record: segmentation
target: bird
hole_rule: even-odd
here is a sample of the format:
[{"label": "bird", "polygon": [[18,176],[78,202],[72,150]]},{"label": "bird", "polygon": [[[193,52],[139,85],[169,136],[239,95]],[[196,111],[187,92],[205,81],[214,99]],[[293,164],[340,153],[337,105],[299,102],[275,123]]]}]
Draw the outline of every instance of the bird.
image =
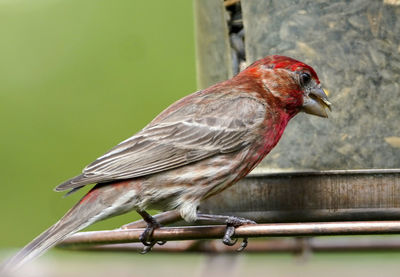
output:
[{"label": "bird", "polygon": [[[147,209],[166,210],[177,209],[184,220],[188,222],[203,220],[219,222],[223,221],[227,226],[223,241],[227,246],[235,243],[231,238],[236,227],[246,224],[255,224],[252,220],[229,216],[200,214],[196,211],[201,201],[226,189],[248,174],[273,149],[280,139],[289,121],[299,112],[303,112],[321,117],[328,117],[326,109],[331,110],[331,105],[314,69],[309,65],[289,57],[277,55],[271,55],[256,61],[232,78],[191,94],[177,101],[164,110],[139,132],[120,143],[83,169],[81,174],[66,181],[56,187],[54,191],[66,191],[70,194],[89,184],[96,184],[91,190],[57,222],[37,237],[3,264],[2,269],[14,269],[39,256],[62,240],[94,223],[107,218],[132,211],[137,211],[148,224],[140,239],[147,248],[145,253],[156,243],[152,238],[152,232],[161,225],[146,211]],[[247,244],[247,239],[243,239],[242,248]]]}]

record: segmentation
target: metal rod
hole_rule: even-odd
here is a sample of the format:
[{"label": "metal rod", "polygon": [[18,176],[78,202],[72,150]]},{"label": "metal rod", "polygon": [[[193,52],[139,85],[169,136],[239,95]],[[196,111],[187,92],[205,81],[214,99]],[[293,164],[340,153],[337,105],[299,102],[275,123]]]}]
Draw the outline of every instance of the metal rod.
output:
[{"label": "metal rod", "polygon": [[[313,238],[291,238],[250,241],[246,249],[246,253],[251,252],[251,253],[264,252],[274,253],[279,252],[302,253],[305,247],[312,252],[325,252],[372,251],[400,251],[400,237],[373,237],[351,238],[347,237],[333,238]],[[152,250],[154,252],[186,252],[225,253],[235,253],[237,248],[224,245],[218,240],[203,241],[189,240],[187,241],[171,241],[164,245],[155,245]],[[126,243],[122,244],[94,245],[75,247],[72,249],[91,251],[126,251],[130,252],[142,251],[143,247],[142,243]]]},{"label": "metal rod", "polygon": [[[239,226],[235,232],[235,237],[258,237],[281,236],[311,236],[334,235],[367,234],[396,234],[400,233],[400,221],[366,221],[364,222],[334,222],[290,223],[262,224]],[[137,242],[144,229],[116,229],[118,230],[106,231],[84,232],[78,233],[68,238],[61,243],[60,246],[68,246],[80,244],[88,245],[95,244],[105,244],[116,243]],[[160,241],[205,239],[212,239],[221,238],[225,232],[226,226],[217,225],[215,226],[197,226],[160,228],[155,230],[153,234],[153,238]]]},{"label": "metal rod", "polygon": [[366,169],[355,169],[333,170],[280,170],[282,171],[277,170],[273,170],[260,166],[251,171],[247,176],[252,177],[260,177],[283,176],[304,176],[321,175],[326,176],[326,175],[330,176],[341,175],[369,175],[390,174],[400,174],[400,168],[388,168]]}]

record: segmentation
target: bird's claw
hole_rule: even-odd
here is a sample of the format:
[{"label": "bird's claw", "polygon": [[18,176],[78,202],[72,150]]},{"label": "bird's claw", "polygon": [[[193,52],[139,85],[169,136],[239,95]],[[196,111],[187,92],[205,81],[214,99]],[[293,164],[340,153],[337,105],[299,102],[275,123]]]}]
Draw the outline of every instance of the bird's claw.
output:
[{"label": "bird's claw", "polygon": [[146,228],[143,233],[139,236],[139,239],[142,244],[146,246],[152,246],[156,243],[154,242],[153,244],[153,240],[151,238],[153,233],[155,229],[160,227],[161,226],[156,226],[160,224],[148,224]]},{"label": "bird's claw", "polygon": [[240,246],[236,251],[239,252],[243,251],[247,246],[248,244],[248,238],[244,238]]},{"label": "bird's claw", "polygon": [[[257,224],[254,221],[242,218],[236,217],[229,217],[226,222],[227,226],[224,236],[222,241],[225,245],[232,246],[236,244],[238,240],[238,239],[233,240],[232,237],[233,236],[235,232],[235,228],[243,225],[250,224]],[[237,250],[239,252],[243,251],[246,247],[248,244],[248,238],[244,238],[240,246]]]},{"label": "bird's claw", "polygon": [[157,241],[154,240],[150,241],[144,241],[146,242],[141,241],[144,245],[145,246],[140,253],[142,254],[146,254],[146,253],[150,252],[155,244],[162,245],[163,245],[168,241]]},{"label": "bird's claw", "polygon": [[231,246],[235,245],[237,243],[238,239],[233,240],[232,237],[233,236],[235,231],[235,227],[234,226],[230,226],[228,225],[225,232],[223,239],[223,243],[226,245]]},{"label": "bird's claw", "polygon": [[[153,241],[149,243],[147,242],[146,241],[147,245],[146,243],[145,246],[140,253],[141,254],[145,254],[151,251],[153,246],[154,246],[155,243],[156,245],[156,241]],[[143,241],[142,243],[144,244]]]},{"label": "bird's claw", "polygon": [[152,237],[154,230],[161,227],[161,225],[157,222],[156,221],[154,222],[148,223],[146,228],[145,230],[139,237],[140,242],[145,246],[141,252],[139,253],[144,254],[145,254],[149,252],[155,244],[162,245],[163,245],[167,242],[165,241],[157,241],[152,239]]}]

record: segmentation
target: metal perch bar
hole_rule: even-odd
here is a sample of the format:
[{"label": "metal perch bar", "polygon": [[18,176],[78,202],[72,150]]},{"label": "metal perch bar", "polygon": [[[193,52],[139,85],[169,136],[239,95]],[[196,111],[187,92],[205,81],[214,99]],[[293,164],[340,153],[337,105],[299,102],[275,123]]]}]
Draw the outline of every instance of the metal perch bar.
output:
[{"label": "metal perch bar", "polygon": [[[235,237],[239,238],[244,237],[261,237],[284,236],[312,236],[335,235],[387,234],[400,234],[400,221],[367,221],[363,222],[324,222],[302,223],[288,223],[266,224],[247,225],[238,227],[235,232]],[[83,232],[76,234],[65,240],[59,246],[63,247],[81,245],[104,244],[118,243],[137,242],[144,229],[120,229],[108,231]],[[160,241],[206,239],[215,239],[222,238],[226,227],[222,225],[216,225],[214,226],[163,227],[155,230],[153,234],[153,238]]]},{"label": "metal perch bar", "polygon": [[[301,237],[299,238],[277,238],[265,240],[250,241],[246,249],[246,253],[250,252],[254,253],[261,252],[267,252],[271,253],[280,252],[301,253],[305,250],[315,252],[324,252],[369,251],[400,251],[400,237],[333,237]],[[218,240],[201,241],[195,240],[189,240],[185,241],[171,241],[164,245],[155,245],[152,251],[161,252],[190,252],[213,253],[236,253],[237,248],[224,245]],[[122,244],[93,245],[69,247],[75,250],[98,251],[114,251],[135,252],[144,250],[142,243],[124,243]]]}]

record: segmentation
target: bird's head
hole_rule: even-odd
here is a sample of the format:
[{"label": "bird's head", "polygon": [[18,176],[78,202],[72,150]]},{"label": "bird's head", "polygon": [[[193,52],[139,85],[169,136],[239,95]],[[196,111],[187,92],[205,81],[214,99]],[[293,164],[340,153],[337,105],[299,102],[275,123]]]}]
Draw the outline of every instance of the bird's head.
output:
[{"label": "bird's head", "polygon": [[313,68],[301,62],[285,56],[273,55],[257,61],[242,72],[245,74],[249,74],[258,79],[268,97],[280,105],[290,114],[295,114],[300,111],[322,117],[328,117],[327,113],[325,109],[331,110],[331,105],[326,94],[322,88],[317,75]]}]

